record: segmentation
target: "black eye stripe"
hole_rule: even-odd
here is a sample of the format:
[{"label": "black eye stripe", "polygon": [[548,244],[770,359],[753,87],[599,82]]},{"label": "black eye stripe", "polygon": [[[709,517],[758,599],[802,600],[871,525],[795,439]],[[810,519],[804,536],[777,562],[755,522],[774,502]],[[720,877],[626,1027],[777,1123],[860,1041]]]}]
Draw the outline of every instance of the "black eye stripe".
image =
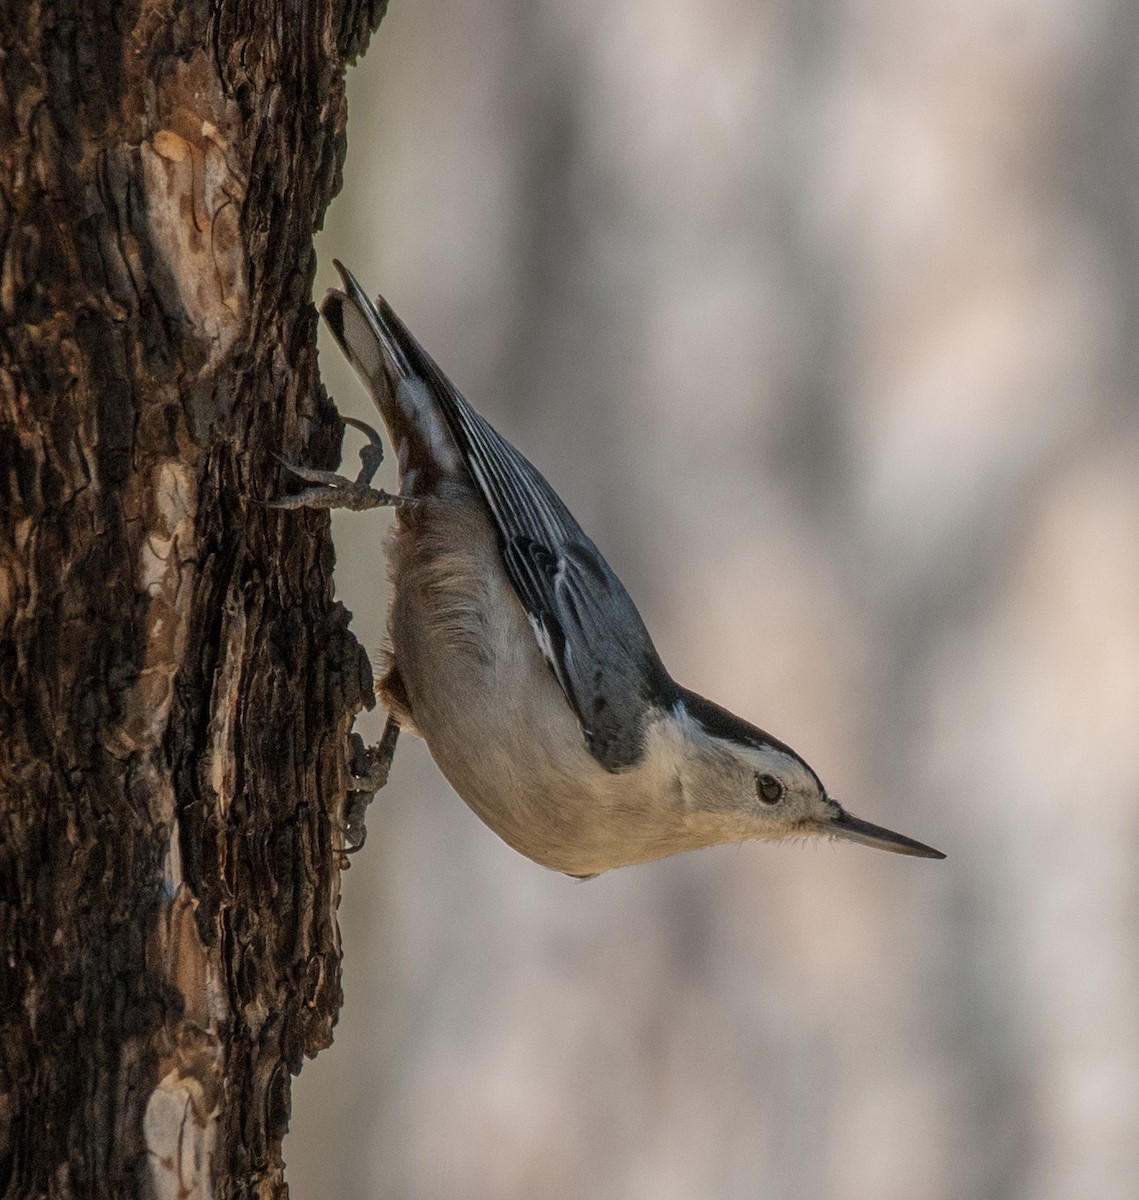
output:
[{"label": "black eye stripe", "polygon": [[760,800],[767,804],[776,804],[782,799],[784,792],[783,784],[770,774],[761,774],[756,776],[755,782],[756,792]]}]

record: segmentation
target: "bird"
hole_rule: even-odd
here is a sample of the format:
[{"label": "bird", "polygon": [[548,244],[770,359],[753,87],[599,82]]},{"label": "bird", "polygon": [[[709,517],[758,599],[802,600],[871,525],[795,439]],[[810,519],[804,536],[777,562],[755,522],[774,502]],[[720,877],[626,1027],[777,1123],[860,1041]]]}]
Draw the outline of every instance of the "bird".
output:
[{"label": "bird", "polygon": [[380,435],[364,422],[344,418],[368,436],[359,479],[280,461],[311,486],[280,498],[279,508],[390,508],[395,516],[386,546],[392,595],[376,693],[388,711],[388,764],[400,729],[419,735],[455,792],[507,845],[540,865],[579,879],[703,847],[755,840],[831,838],[918,857],[945,858],[934,848],[854,816],[829,794],[817,774],[792,747],[671,678],[636,607],[614,571],[537,468],[475,411],[382,297],[372,302],[347,267],[335,262],[344,287],[330,289],[320,306],[325,323],[377,406],[398,462],[399,490],[392,495],[369,484],[382,453]]}]

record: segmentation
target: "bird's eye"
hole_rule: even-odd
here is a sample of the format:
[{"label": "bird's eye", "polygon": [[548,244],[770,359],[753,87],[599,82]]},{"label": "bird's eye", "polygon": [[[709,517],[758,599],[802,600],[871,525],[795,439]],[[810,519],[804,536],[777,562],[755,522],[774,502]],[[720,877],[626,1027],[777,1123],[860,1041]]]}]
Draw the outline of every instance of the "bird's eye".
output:
[{"label": "bird's eye", "polygon": [[757,794],[760,800],[769,805],[777,804],[782,798],[784,793],[784,786],[779,780],[769,774],[756,775],[755,785]]}]

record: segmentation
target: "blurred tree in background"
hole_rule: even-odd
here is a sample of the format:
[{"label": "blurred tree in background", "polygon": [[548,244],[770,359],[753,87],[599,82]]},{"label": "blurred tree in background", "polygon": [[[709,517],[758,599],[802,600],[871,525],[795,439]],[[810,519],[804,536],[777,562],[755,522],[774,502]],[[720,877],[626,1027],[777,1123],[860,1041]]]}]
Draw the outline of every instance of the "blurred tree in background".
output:
[{"label": "blurred tree in background", "polygon": [[[713,850],[575,886],[522,862],[477,824],[410,738],[369,821],[369,843],[345,885],[346,1001],[334,1046],[302,1075],[287,1156],[297,1199],[944,1200],[1132,1198],[1139,1161],[1139,465],[1139,8],[1122,0],[681,0],[433,2],[395,6],[368,58],[351,74],[347,182],[320,242],[322,285],[333,253],[390,300],[465,393],[543,469],[631,589],[671,670],[797,746],[855,811],[928,840],[951,855],[934,869],[853,848]],[[337,584],[369,645],[382,641],[381,516],[336,518]],[[368,417],[367,402],[332,350],[320,365],[339,407]]]}]

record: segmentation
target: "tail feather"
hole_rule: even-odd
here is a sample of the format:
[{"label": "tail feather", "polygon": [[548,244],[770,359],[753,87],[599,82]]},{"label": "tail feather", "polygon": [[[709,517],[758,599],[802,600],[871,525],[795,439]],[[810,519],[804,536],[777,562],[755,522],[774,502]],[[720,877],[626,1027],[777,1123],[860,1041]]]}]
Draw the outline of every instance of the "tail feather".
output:
[{"label": "tail feather", "polygon": [[433,396],[440,386],[451,388],[450,383],[383,299],[373,304],[347,267],[334,260],[346,290],[329,290],[321,306],[321,313],[336,340],[378,408],[396,452],[403,494],[417,494],[434,488],[441,474],[463,468],[452,436]]}]

